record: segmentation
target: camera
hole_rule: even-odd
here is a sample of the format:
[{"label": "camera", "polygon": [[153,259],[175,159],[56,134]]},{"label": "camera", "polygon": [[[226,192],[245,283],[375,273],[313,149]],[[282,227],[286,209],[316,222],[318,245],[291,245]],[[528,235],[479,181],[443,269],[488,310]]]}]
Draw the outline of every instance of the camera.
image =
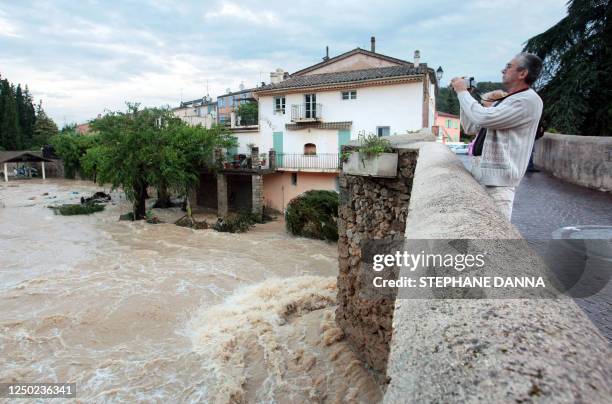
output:
[{"label": "camera", "polygon": [[465,76],[463,79],[466,86],[468,90],[475,89],[477,84],[474,78],[474,77],[465,78]]}]

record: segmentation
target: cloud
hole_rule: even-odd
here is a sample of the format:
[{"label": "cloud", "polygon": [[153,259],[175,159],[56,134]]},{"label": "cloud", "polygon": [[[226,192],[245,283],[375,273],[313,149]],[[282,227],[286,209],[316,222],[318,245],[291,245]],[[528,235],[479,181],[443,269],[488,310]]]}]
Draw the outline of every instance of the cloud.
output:
[{"label": "cloud", "polygon": [[0,36],[19,38],[22,35],[19,35],[17,27],[7,19],[6,13],[0,9]]},{"label": "cloud", "polygon": [[480,0],[463,2],[459,13],[451,0],[432,0],[426,3],[391,1],[375,3],[365,0],[345,0],[330,2],[311,0],[293,0],[290,7],[284,1],[272,0],[262,3],[256,0],[198,1],[149,0],[145,2],[115,2],[111,8],[105,1],[56,0],[52,2],[6,2],[0,11],[0,73],[12,82],[27,84],[34,97],[43,99],[45,108],[58,123],[87,120],[108,109],[123,109],[125,101],[139,101],[146,105],[178,104],[180,100],[194,99],[205,95],[207,84],[211,96],[223,94],[226,88],[237,89],[242,80],[246,86],[254,86],[261,81],[269,81],[269,73],[278,67],[292,72],[321,61],[328,44],[331,57],[359,46],[368,49],[371,35],[376,35],[378,52],[403,59],[411,60],[414,50],[420,49],[422,61],[435,68],[441,65],[445,71],[444,82],[456,75],[470,74],[480,81],[499,79],[499,71],[508,58],[520,50],[524,41],[549,27],[565,15],[565,0],[507,0],[503,3]]},{"label": "cloud", "polygon": [[224,2],[222,5],[220,10],[207,12],[205,15],[205,19],[226,18],[230,18],[250,22],[256,24],[273,24],[278,22],[279,20],[275,13],[268,11],[264,11],[256,12],[246,7],[237,5],[237,4],[230,2]]}]

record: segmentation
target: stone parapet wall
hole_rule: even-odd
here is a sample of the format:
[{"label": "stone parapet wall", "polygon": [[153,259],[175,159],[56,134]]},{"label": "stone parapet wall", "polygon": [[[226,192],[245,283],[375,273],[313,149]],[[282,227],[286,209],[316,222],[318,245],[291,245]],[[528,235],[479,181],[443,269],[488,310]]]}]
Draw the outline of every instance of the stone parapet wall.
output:
[{"label": "stone parapet wall", "polygon": [[567,135],[547,133],[535,143],[534,162],[537,166],[566,181],[587,187],[609,192],[612,192],[612,137],[599,137]]},{"label": "stone parapet wall", "polygon": [[[612,392],[609,381],[612,374],[610,345],[571,298],[562,296],[544,299],[491,299],[486,296],[481,299],[396,299],[392,322],[393,331],[386,374],[390,381],[383,401],[387,403],[422,402],[464,403],[469,402],[579,402],[600,403],[609,402]],[[519,232],[498,213],[491,200],[458,160],[444,145],[429,143],[420,146],[411,193],[405,232],[407,240],[454,239],[470,239],[502,249],[512,247],[513,260],[495,260],[491,271],[498,274],[513,275],[520,271],[544,272],[540,258],[521,239]],[[518,243],[503,242],[518,239]]]},{"label": "stone parapet wall", "polygon": [[399,150],[398,177],[390,179],[375,178],[349,175],[342,173],[339,178],[340,203],[338,223],[339,241],[338,307],[336,313],[336,322],[342,329],[356,354],[382,376],[384,375],[392,332],[392,321],[394,306],[394,299],[385,298],[375,299],[366,299],[360,296],[359,291],[361,280],[358,274],[361,263],[362,246],[369,240],[403,240],[413,175],[417,158],[417,150]]}]

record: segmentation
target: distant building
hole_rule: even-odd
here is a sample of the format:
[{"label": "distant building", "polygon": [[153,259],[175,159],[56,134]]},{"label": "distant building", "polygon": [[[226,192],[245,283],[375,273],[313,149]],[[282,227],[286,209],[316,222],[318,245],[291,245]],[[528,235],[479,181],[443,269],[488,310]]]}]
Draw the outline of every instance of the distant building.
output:
[{"label": "distant building", "polygon": [[191,101],[181,102],[180,106],[172,110],[175,116],[180,118],[187,123],[194,126],[200,124],[204,127],[211,128],[213,124],[217,124],[217,102],[212,101],[211,97],[206,96],[199,99],[196,99]]},{"label": "distant building", "polygon": [[257,122],[236,122],[232,125],[232,114],[233,112],[235,117],[239,106],[251,102],[257,102],[253,95],[254,89],[243,89],[236,92],[229,92],[223,95],[217,97],[217,124],[228,126],[234,126],[257,125]]},{"label": "distant building", "polygon": [[438,128],[438,140],[445,143],[448,142],[460,142],[460,116],[437,111],[436,113],[435,124]]},{"label": "distant building", "polygon": [[75,130],[76,133],[81,135],[85,135],[89,133],[90,131],[90,123],[88,122],[86,123],[76,125]]}]

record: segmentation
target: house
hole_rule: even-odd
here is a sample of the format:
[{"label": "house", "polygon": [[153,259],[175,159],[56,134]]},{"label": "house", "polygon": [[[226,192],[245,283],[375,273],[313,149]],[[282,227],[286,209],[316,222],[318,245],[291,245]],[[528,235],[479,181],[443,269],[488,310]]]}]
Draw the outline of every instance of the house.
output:
[{"label": "house", "polygon": [[204,97],[190,101],[182,102],[179,107],[173,109],[172,111],[174,115],[180,118],[185,122],[191,125],[196,125],[200,124],[207,128],[211,128],[217,121],[217,102],[213,102],[211,97],[205,95]]},{"label": "house", "polygon": [[388,56],[375,52],[375,38],[370,51],[358,48],[332,58],[326,56],[323,61],[290,74],[278,69],[271,74],[271,83],[256,89],[254,93],[259,103],[259,134],[256,142],[260,150],[274,149],[276,153],[276,171],[263,177],[264,205],[283,211],[292,198],[310,189],[337,189],[337,180],[340,169],[339,154],[342,146],[362,133],[383,136],[391,136],[429,128],[434,124],[435,98],[437,84],[434,70],[421,62],[418,50],[412,62]]},{"label": "house", "polygon": [[460,116],[438,111],[436,113],[434,126],[437,126],[438,134],[438,141],[445,143],[449,142],[451,143],[456,142],[460,142]]},{"label": "house", "polygon": [[217,123],[221,125],[230,126],[235,126],[256,125],[258,122],[240,122],[234,121],[232,124],[232,116],[236,117],[236,113],[241,105],[252,102],[256,102],[253,93],[254,89],[245,89],[242,83],[240,90],[236,92],[232,92],[228,89],[226,94],[217,97]]}]

